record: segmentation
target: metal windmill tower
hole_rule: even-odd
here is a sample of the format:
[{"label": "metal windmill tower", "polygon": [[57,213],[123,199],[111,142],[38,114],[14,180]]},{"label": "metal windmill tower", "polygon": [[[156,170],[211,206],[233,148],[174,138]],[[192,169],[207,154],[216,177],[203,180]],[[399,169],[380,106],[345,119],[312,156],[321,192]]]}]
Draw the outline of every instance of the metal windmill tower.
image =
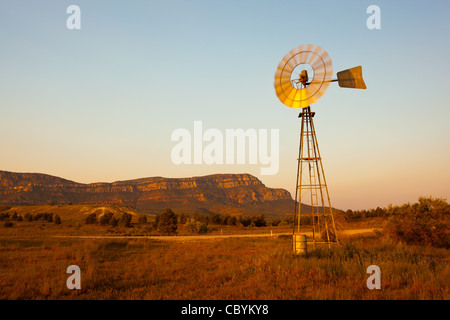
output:
[{"label": "metal windmill tower", "polygon": [[[326,51],[319,46],[310,44],[300,46],[290,51],[281,61],[276,71],[274,84],[277,96],[283,104],[291,108],[302,108],[299,117],[301,121],[301,127],[295,199],[293,235],[293,249],[295,254],[306,254],[306,236],[301,229],[301,216],[310,216],[312,225],[312,240],[314,247],[319,243],[325,243],[329,245],[339,242],[331,203],[313,120],[315,113],[311,111],[310,106],[318,100],[325,92],[331,82],[338,82],[340,87],[366,89],[366,86],[362,77],[362,70],[361,66],[337,72],[337,79],[332,79],[332,61]],[[302,208],[302,203],[309,203],[310,209]]]}]

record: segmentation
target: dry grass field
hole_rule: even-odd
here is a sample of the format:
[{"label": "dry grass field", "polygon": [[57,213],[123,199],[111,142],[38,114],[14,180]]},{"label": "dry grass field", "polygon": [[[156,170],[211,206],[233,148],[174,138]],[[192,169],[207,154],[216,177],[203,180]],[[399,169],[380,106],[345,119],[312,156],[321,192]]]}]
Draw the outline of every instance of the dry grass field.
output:
[{"label": "dry grass field", "polygon": [[[158,241],[146,239],[100,239],[58,238],[57,235],[110,235],[108,227],[97,225],[85,225],[75,212],[65,214],[61,210],[62,225],[41,221],[21,221],[8,228],[0,225],[0,299],[252,299],[445,299],[450,299],[449,285],[450,269],[448,249],[408,245],[393,242],[381,232],[343,237],[341,245],[336,245],[330,250],[326,247],[310,249],[307,257],[294,256],[291,249],[292,241],[290,236],[258,238],[236,238],[189,241]],[[381,290],[369,290],[366,285],[368,265],[377,264],[381,269]],[[68,265],[78,265],[81,269],[81,290],[69,290],[66,286]],[[366,227],[381,224],[372,219],[353,227]],[[265,227],[265,233],[274,228],[274,233],[285,232],[287,227]],[[226,232],[245,232],[240,227],[227,227]],[[116,234],[130,234],[126,229],[117,229]]]}]

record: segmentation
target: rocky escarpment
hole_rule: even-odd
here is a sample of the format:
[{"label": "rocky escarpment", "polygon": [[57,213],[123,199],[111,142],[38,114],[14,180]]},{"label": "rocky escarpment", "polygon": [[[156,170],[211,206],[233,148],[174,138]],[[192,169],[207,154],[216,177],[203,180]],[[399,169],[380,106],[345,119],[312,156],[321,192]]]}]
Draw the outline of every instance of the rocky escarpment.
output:
[{"label": "rocky escarpment", "polygon": [[293,202],[288,190],[268,188],[257,178],[249,174],[219,174],[199,177],[183,178],[171,178],[155,177],[109,183],[101,183],[83,184],[44,174],[32,173],[19,173],[0,171],[0,205],[58,204],[72,203],[119,204],[131,206],[148,211],[157,210],[167,207],[174,207],[190,209],[199,209],[219,211],[224,211],[224,208],[242,208],[262,205],[269,202],[273,204],[278,201],[287,202]]}]

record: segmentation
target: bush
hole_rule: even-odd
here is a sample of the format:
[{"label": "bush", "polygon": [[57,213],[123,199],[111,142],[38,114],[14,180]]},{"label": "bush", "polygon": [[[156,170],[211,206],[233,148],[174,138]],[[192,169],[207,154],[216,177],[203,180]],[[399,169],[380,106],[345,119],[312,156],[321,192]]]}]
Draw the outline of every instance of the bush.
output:
[{"label": "bush", "polygon": [[2,211],[6,211],[12,208],[8,206],[0,206],[0,213]]},{"label": "bush", "polygon": [[[301,215],[300,220],[300,225],[303,226],[305,225],[312,226],[313,222],[313,218],[312,215]],[[317,216],[315,220],[316,222],[317,220]]]},{"label": "bush", "polygon": [[0,220],[2,221],[9,220],[10,218],[10,217],[8,213],[1,213],[0,216]]},{"label": "bush", "polygon": [[327,242],[328,241],[328,237],[329,235],[329,241],[331,242],[335,242],[336,240],[336,236],[331,231],[331,230],[328,231],[328,235],[327,235],[327,231],[325,229],[321,234],[321,238],[322,240]]},{"label": "bush", "polygon": [[209,230],[209,225],[205,223],[202,223],[199,228],[198,234],[199,233],[205,233],[209,232],[210,228]]},{"label": "bush", "polygon": [[197,221],[193,221],[186,223],[184,227],[189,231],[194,233],[198,233],[201,223]]},{"label": "bush", "polygon": [[4,222],[3,226],[7,228],[14,226],[13,225],[13,223],[9,221],[5,221],[7,222]]},{"label": "bush", "polygon": [[185,228],[189,231],[193,232],[194,233],[206,233],[210,231],[209,225],[206,223],[201,222],[197,221],[193,221],[186,224],[185,223]]},{"label": "bush", "polygon": [[450,205],[443,199],[428,197],[419,197],[418,203],[410,204],[406,204],[399,207],[390,205],[387,210],[387,214],[390,216],[386,230],[390,237],[396,241],[402,241],[408,244],[414,244],[427,245],[435,247],[441,247],[450,248]]},{"label": "bush", "polygon": [[287,217],[289,218],[284,219],[281,224],[284,225],[293,225],[294,223],[294,217]]}]

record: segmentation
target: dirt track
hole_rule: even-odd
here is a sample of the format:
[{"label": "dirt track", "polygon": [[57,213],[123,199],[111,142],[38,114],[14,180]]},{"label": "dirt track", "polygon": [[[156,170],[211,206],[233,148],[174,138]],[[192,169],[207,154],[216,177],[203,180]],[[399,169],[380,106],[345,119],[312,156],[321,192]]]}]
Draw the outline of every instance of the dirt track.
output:
[{"label": "dirt track", "polygon": [[[292,232],[286,232],[284,233],[280,233],[248,234],[242,234],[220,235],[205,235],[183,236],[53,236],[59,238],[67,238],[90,239],[147,239],[163,241],[182,241],[203,240],[207,240],[229,238],[241,238],[264,237],[275,237],[285,235],[292,235]],[[373,232],[377,228],[367,228],[363,229],[343,230],[344,234],[350,235]],[[312,236],[312,232],[303,232],[308,236]]]}]

